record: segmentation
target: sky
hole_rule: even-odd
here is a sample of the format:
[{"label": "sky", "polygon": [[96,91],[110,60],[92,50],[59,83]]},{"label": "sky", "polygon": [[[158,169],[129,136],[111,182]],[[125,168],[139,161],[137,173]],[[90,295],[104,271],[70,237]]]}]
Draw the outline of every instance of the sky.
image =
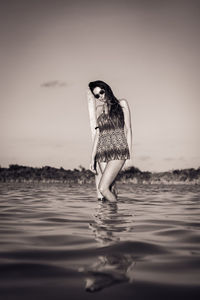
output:
[{"label": "sky", "polygon": [[198,168],[200,164],[199,112],[200,108],[199,94],[200,62],[199,58],[200,48],[200,2],[196,0],[175,0],[171,1],[153,0],[103,0],[99,1],[29,0],[0,0],[0,43],[1,47],[0,58],[0,97],[0,163],[1,167],[8,167],[10,163],[36,167],[49,166],[59,168],[72,169],[81,166],[89,168],[92,146],[86,94],[88,83],[95,80],[102,80],[109,84],[118,99],[126,98],[130,106],[133,138],[133,158],[127,161],[125,167],[134,166],[143,171],[166,171],[187,168]]}]

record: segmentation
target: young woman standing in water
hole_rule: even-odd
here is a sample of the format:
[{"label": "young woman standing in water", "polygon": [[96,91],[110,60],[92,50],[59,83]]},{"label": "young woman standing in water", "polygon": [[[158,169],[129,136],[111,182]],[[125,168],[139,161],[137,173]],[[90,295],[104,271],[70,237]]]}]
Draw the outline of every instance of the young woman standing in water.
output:
[{"label": "young woman standing in water", "polygon": [[89,88],[95,98],[100,100],[103,104],[96,107],[97,126],[93,144],[90,166],[90,170],[95,173],[96,171],[96,165],[97,163],[101,172],[101,177],[99,182],[98,189],[103,196],[110,202],[116,202],[117,198],[113,188],[117,175],[122,168],[126,160],[131,158],[132,154],[132,139],[131,118],[129,106],[127,100],[123,99],[119,100],[115,97],[109,85],[102,81],[98,80],[89,83]]}]

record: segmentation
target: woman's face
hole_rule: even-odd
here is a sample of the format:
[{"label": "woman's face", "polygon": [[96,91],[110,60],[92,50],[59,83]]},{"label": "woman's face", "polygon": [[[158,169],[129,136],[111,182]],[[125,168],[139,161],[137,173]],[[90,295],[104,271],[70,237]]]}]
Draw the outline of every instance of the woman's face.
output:
[{"label": "woman's face", "polygon": [[99,87],[95,87],[93,91],[93,93],[96,99],[98,99],[103,102],[106,102],[105,90],[104,89]]}]

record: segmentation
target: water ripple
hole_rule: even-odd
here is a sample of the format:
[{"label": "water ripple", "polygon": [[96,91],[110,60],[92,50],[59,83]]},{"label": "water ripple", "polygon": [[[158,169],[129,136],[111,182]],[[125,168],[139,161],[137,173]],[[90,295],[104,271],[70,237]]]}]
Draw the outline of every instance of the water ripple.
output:
[{"label": "water ripple", "polygon": [[[171,186],[118,184],[119,194],[119,200],[117,204],[97,201],[95,187],[90,185],[80,186],[69,186],[59,183],[52,184],[40,183],[0,183],[1,198],[0,203],[0,271],[3,276],[0,285],[0,292],[5,299],[45,299],[66,299],[70,292],[71,299],[88,299],[88,292],[106,291],[110,297],[131,299],[150,299],[150,294],[153,299],[165,299],[169,296],[183,299],[188,295],[195,297],[199,296],[198,280],[200,276],[200,247],[199,222],[200,206],[200,187],[184,185]],[[101,299],[101,294],[95,293],[95,299]],[[146,292],[144,287],[148,287],[151,292]],[[108,288],[115,285],[115,289]]]}]

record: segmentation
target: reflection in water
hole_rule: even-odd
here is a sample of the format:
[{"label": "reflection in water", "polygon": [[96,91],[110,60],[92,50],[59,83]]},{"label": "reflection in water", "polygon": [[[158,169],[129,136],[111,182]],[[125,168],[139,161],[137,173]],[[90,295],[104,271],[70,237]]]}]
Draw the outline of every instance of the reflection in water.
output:
[{"label": "reflection in water", "polygon": [[101,204],[100,202],[96,210],[96,214],[94,216],[94,221],[96,222],[90,224],[89,226],[92,230],[95,236],[95,239],[102,245],[110,244],[114,242],[116,242],[120,240],[115,234],[117,230],[117,225],[121,224],[121,223],[118,216],[118,208],[117,203],[113,203],[103,202]]},{"label": "reflection in water", "polygon": [[133,269],[135,262],[133,261],[134,257],[132,254],[123,252],[118,250],[116,246],[120,241],[119,233],[127,230],[127,222],[126,215],[120,214],[118,212],[118,207],[117,203],[102,202],[104,203],[99,203],[94,216],[94,223],[89,225],[93,232],[97,241],[103,246],[102,251],[103,255],[99,256],[97,261],[91,267],[86,270],[86,285],[85,287],[86,291],[93,292],[98,291],[106,287],[116,284],[129,281],[132,282],[133,278]]}]

